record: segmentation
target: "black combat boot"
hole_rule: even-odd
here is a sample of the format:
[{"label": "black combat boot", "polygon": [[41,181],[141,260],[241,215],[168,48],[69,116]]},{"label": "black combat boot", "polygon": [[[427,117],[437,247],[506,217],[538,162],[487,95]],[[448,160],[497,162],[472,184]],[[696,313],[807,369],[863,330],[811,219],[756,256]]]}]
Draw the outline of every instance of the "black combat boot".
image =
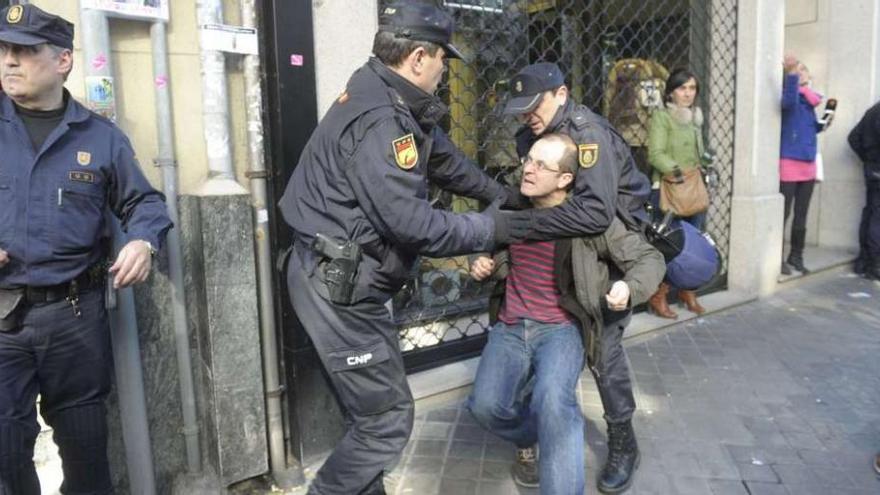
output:
[{"label": "black combat boot", "polygon": [[598,490],[605,494],[614,494],[622,492],[628,489],[632,483],[634,473],[638,466],[640,458],[638,447],[631,421],[626,421],[619,423],[608,423],[608,457],[597,482]]},{"label": "black combat boot", "polygon": [[791,234],[791,250],[787,260],[787,263],[803,274],[807,274],[811,271],[804,266],[803,253],[805,243],[806,229],[797,229],[793,228]]},{"label": "black combat boot", "polygon": [[857,275],[861,277],[867,276],[869,270],[870,264],[870,259],[861,249],[858,256],[855,260],[853,264],[853,272]]},{"label": "black combat boot", "polygon": [[880,258],[874,258],[869,262],[868,267],[864,276],[870,280],[875,280],[880,281]]}]

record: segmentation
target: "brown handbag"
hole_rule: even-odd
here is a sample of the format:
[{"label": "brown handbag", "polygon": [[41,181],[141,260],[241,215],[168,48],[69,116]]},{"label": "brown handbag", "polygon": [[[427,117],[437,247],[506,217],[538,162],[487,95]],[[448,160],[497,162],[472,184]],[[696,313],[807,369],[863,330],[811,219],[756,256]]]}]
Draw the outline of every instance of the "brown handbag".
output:
[{"label": "brown handbag", "polygon": [[680,217],[689,217],[707,211],[709,206],[708,192],[705,186],[700,169],[698,167],[681,172],[681,175],[671,174],[664,175],[660,184],[660,209],[665,212],[671,211]]}]

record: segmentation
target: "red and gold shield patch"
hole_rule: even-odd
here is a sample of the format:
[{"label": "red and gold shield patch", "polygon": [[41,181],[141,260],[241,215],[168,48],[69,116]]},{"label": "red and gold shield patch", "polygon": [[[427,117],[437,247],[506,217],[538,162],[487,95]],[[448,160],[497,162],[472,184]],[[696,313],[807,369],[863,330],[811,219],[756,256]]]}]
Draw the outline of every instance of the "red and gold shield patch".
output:
[{"label": "red and gold shield patch", "polygon": [[408,170],[412,169],[418,162],[418,149],[417,149],[413,134],[412,133],[395,140],[392,143],[393,150],[396,163],[401,169]]},{"label": "red and gold shield patch", "polygon": [[579,163],[582,168],[589,168],[593,166],[597,163],[599,152],[599,146],[597,142],[593,144],[582,144],[578,145],[578,149]]}]

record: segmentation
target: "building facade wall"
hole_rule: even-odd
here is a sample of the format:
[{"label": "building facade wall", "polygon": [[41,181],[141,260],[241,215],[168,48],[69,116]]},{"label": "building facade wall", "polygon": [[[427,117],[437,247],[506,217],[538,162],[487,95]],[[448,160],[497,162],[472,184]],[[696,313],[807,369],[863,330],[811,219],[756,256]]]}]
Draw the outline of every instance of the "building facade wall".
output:
[{"label": "building facade wall", "polygon": [[877,100],[880,90],[877,74],[880,69],[880,53],[878,49],[878,19],[880,4],[877,0],[853,0],[846,3],[846,8],[840,8],[840,3],[832,0],[786,0],[785,51],[796,54],[809,68],[814,79],[814,87],[827,97],[837,98],[839,103],[833,125],[818,137],[824,163],[825,179],[815,190],[808,222],[808,242],[825,246],[844,247],[856,247],[860,214],[864,201],[864,184],[860,162],[850,149],[846,141],[847,134],[868,107]]},{"label": "building facade wall", "polygon": [[[178,180],[180,194],[194,194],[206,179],[208,170],[202,122],[202,93],[197,22],[196,2],[170,1],[170,20],[168,24],[169,76],[172,98],[176,156],[179,166]],[[118,124],[130,138],[147,176],[155,187],[161,187],[161,170],[151,165],[157,149],[154,88],[149,22],[110,18],[111,46],[110,58],[114,70]],[[245,117],[244,83],[239,56],[228,56],[227,61],[232,149],[238,181],[246,187],[247,151]],[[74,67],[66,85],[74,97],[83,100],[84,90],[83,67],[92,62],[83,59],[78,30],[74,40]],[[79,29],[79,2],[68,0],[32,0],[33,4],[68,19]],[[225,24],[236,25],[240,24],[240,8],[238,0],[224,0]]]}]

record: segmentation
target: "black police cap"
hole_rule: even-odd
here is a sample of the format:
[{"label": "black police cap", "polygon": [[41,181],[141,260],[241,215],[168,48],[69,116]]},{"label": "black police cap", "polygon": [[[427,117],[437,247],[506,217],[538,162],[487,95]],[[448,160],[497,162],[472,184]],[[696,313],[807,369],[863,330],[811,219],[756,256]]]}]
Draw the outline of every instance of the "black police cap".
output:
[{"label": "black police cap", "polygon": [[392,32],[398,36],[407,38],[416,41],[428,41],[442,46],[449,58],[464,59],[460,51],[451,44],[451,40],[454,29],[454,23],[452,17],[437,6],[419,0],[409,0],[397,2],[385,8],[380,18],[379,27],[380,31]]},{"label": "black police cap", "polygon": [[0,41],[16,45],[32,46],[46,43],[73,50],[74,24],[59,16],[48,13],[31,4],[13,5],[0,11]]},{"label": "black police cap", "polygon": [[510,98],[505,106],[504,113],[509,114],[521,114],[531,112],[537,105],[543,92],[556,89],[564,84],[563,74],[557,65],[553,63],[535,63],[527,66],[520,70],[510,81]]}]

